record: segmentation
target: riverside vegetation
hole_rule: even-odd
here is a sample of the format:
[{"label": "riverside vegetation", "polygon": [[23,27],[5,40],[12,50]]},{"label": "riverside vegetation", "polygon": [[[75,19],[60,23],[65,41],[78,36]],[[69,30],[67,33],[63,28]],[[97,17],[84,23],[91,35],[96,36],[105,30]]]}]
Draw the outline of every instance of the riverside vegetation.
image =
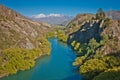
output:
[{"label": "riverside vegetation", "polygon": [[[104,32],[101,34],[100,31],[105,31],[108,32],[104,29],[108,28],[108,29],[112,27],[109,27],[111,23],[111,19],[107,18],[105,15],[105,14],[101,8],[100,8],[95,16],[88,15],[88,20],[92,20],[96,21],[95,26],[93,23],[92,27],[94,27],[96,27],[92,29],[90,30],[94,30],[98,32],[94,33],[91,39],[91,36],[90,39],[86,40],[81,40],[85,38],[84,37],[80,40],[78,36],[76,38],[75,35],[76,34],[80,36],[80,35],[82,32],[82,31],[88,30],[85,28],[91,26],[91,23],[89,26],[88,24],[84,22],[88,22],[86,18],[85,20],[82,24],[87,24],[83,26],[80,33],[76,33],[74,32],[80,28],[75,26],[77,26],[77,24],[71,22],[68,26],[70,25],[70,28],[67,27],[66,30],[59,30],[55,32],[50,32],[48,35],[48,37],[52,37],[52,38],[57,36],[59,41],[65,42],[66,43],[67,41],[69,45],[70,38],[68,36],[73,32],[74,37],[70,43],[70,44],[72,47],[76,52],[78,56],[73,64],[75,66],[79,67],[79,73],[87,80],[102,80],[100,79],[107,80],[120,80],[120,58],[119,51],[118,47],[116,47],[118,40],[118,38],[113,36],[113,33],[107,34]],[[104,51],[104,47],[107,45],[106,49],[108,46],[112,48],[110,53],[110,49],[107,54],[105,50]],[[100,26],[100,30],[99,30],[97,31],[97,29],[99,29],[99,26]],[[87,37],[88,36],[84,35],[85,33],[83,35]],[[95,37],[93,37],[93,36],[98,35]],[[90,34],[92,33],[87,33]],[[99,36],[100,33],[101,35]],[[98,25],[97,23],[98,21]],[[102,27],[101,25],[102,23]],[[79,25],[81,26],[83,25]]]},{"label": "riverside vegetation", "polygon": [[[55,36],[57,34],[54,35],[51,30],[53,29],[50,24],[44,23],[39,23],[31,20],[12,10],[2,5],[0,5],[0,37],[1,35],[0,40],[0,78],[10,75],[15,74],[19,71],[23,71],[32,68],[35,64],[35,60],[40,57],[44,55],[50,55],[51,47],[49,46],[51,46],[47,39],[48,39],[48,35],[47,37],[48,33],[50,37],[49,38],[53,35]],[[66,36],[62,30],[57,29],[57,33],[59,36],[59,40],[63,40],[65,43],[67,40]]]},{"label": "riverside vegetation", "polygon": [[50,25],[41,23],[34,22],[17,13],[12,10],[1,5],[0,6],[0,12],[1,10],[0,17],[0,22],[1,20],[0,27],[0,74],[0,78],[6,76],[14,74],[18,72],[19,71],[23,71],[29,69],[35,65],[35,60],[41,56],[44,55],[50,55],[51,48],[50,47],[50,43],[46,40],[49,38],[53,38],[57,37],[59,41],[61,41],[65,43],[67,43],[72,46],[72,47],[76,52],[78,56],[73,64],[73,65],[78,67],[79,69],[79,73],[85,77],[85,79],[90,80],[102,80],[100,79],[107,80],[120,80],[120,51],[120,42],[119,35],[120,35],[119,31],[120,25],[120,21],[116,21],[108,18],[106,18],[105,13],[104,13],[101,8],[96,15],[88,14],[79,15],[73,20],[74,21],[69,23],[67,28],[63,29],[57,29],[53,31],[47,33],[46,36],[38,38],[38,36],[42,36],[46,33],[48,28],[50,29]]},{"label": "riverside vegetation", "polygon": [[71,44],[73,47],[76,52],[77,50],[78,55],[80,55],[80,57],[77,57],[74,63],[72,64],[75,66],[79,66],[79,70],[80,74],[84,76],[86,79],[91,80],[102,80],[100,79],[107,80],[119,80],[120,78],[120,57],[118,56],[113,55],[103,56],[102,51],[100,54],[97,50],[99,47],[103,45],[101,41],[101,43],[97,43],[95,39],[91,39],[89,43],[87,44],[81,44],[78,42],[73,41]]},{"label": "riverside vegetation", "polygon": [[[120,80],[120,58],[118,46],[116,49],[117,44],[116,46],[115,43],[118,44],[117,41],[118,43],[118,39],[117,37],[113,37],[113,35],[110,36],[110,34],[103,34],[101,39],[99,38],[91,38],[88,42],[84,43],[86,42],[80,42],[77,40],[73,40],[70,45],[71,45],[73,49],[77,52],[78,56],[73,64],[74,66],[78,66],[79,68],[79,73],[84,76],[86,80]],[[105,28],[108,27],[109,27],[110,23],[110,19],[109,19],[105,17],[105,13],[101,10],[103,9],[99,9],[98,13],[96,15],[96,19],[100,20],[104,20],[104,24]],[[106,51],[102,50],[105,45],[110,45],[108,46],[112,47],[112,53],[110,53],[104,54],[104,52]],[[105,49],[107,49],[106,47]],[[114,51],[113,49],[114,47]]]},{"label": "riverside vegetation", "polygon": [[45,35],[48,31],[52,29],[50,25],[46,23],[39,23],[31,20],[9,8],[6,7],[0,4],[0,78],[10,75],[15,74],[19,71],[23,71],[29,69],[35,65],[35,60],[41,56],[44,55],[50,55],[51,47],[50,49],[50,44],[46,38]]},{"label": "riverside vegetation", "polygon": [[35,60],[41,56],[46,55],[50,55],[50,49],[51,51],[50,44],[47,40],[47,39],[43,37],[39,37],[41,38],[38,38],[39,43],[37,48],[31,49],[15,48],[10,48],[3,50],[2,51],[0,55],[1,55],[0,58],[0,77],[6,76],[7,75],[16,74],[19,70],[23,71],[31,68],[35,65]]},{"label": "riverside vegetation", "polygon": [[46,38],[53,38],[57,37],[58,39],[58,41],[60,41],[64,43],[67,43],[68,35],[69,34],[66,34],[64,30],[62,29],[64,28],[57,28],[55,29],[54,30],[54,31],[49,32],[46,34]]}]

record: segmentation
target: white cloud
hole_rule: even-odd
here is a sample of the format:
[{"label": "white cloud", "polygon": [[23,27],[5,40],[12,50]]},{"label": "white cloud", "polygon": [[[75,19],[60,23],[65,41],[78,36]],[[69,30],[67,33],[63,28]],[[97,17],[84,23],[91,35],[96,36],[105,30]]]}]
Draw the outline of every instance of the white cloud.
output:
[{"label": "white cloud", "polygon": [[64,15],[60,14],[57,14],[51,13],[53,14],[49,14],[48,17],[60,17]]},{"label": "white cloud", "polygon": [[46,15],[42,13],[40,14],[34,15],[31,17],[36,18],[42,18],[46,17]]},{"label": "white cloud", "polygon": [[40,14],[34,15],[31,17],[36,18],[40,18],[53,17],[61,17],[65,15],[59,14],[52,13],[48,15],[46,15],[42,13]]}]

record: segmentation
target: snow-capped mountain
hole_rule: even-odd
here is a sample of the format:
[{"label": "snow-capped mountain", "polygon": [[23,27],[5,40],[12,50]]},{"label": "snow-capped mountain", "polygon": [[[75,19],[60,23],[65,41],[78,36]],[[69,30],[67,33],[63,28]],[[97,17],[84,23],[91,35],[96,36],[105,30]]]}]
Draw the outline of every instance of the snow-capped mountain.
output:
[{"label": "snow-capped mountain", "polygon": [[71,16],[66,16],[61,14],[57,14],[51,13],[53,14],[46,15],[42,13],[40,14],[31,16],[30,18],[33,20],[42,22],[46,22],[50,24],[55,24],[62,25],[66,25],[74,18]]}]

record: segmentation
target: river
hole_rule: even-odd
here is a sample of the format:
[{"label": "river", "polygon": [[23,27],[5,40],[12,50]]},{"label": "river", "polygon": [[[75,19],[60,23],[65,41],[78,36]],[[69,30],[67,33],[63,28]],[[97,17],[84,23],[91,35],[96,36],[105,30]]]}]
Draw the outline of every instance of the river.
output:
[{"label": "river", "polygon": [[42,57],[36,61],[36,64],[32,69],[24,71],[20,71],[16,74],[15,75],[11,75],[2,79],[3,80],[83,80],[82,77],[75,72],[76,67],[72,66],[72,64],[74,61],[76,57],[76,56],[74,52],[69,46],[61,44],[61,42],[60,44],[56,38],[54,39],[49,39],[49,42],[50,40],[52,51],[51,49],[51,54],[50,56],[46,56]]}]

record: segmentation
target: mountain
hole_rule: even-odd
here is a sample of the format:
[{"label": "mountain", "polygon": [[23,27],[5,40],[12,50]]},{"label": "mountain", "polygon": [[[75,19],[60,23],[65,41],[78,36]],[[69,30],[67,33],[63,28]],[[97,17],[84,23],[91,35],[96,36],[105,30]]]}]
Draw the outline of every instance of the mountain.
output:
[{"label": "mountain", "polygon": [[39,37],[44,35],[47,31],[51,29],[51,26],[49,24],[41,23],[36,22],[29,19],[24,16],[23,16],[20,14],[11,9],[8,8],[2,5],[0,5],[0,50],[7,48],[13,47],[17,47],[31,49],[35,47],[36,47],[37,39]]},{"label": "mountain", "polygon": [[68,44],[71,45],[72,49],[76,52],[77,56],[73,65],[78,67],[79,73],[81,75],[87,80],[101,80],[101,79],[105,80],[109,80],[120,79],[119,74],[120,76],[120,21],[118,20],[110,19],[105,16],[104,13],[98,12],[96,16],[94,14],[93,16],[88,14],[84,15],[85,14],[77,16],[76,18],[72,20],[66,28],[66,35],[70,35],[68,37]]},{"label": "mountain", "polygon": [[69,33],[69,34],[78,30],[80,27],[81,26],[87,21],[93,18],[95,15],[91,14],[78,14],[73,20],[72,19],[70,23],[68,23],[68,25],[66,27],[67,33]]},{"label": "mountain", "polygon": [[120,11],[111,10],[111,11],[106,12],[107,17],[111,18],[115,20],[120,20]]},{"label": "mountain", "polygon": [[75,18],[75,19],[70,22],[66,29],[66,32],[69,33],[68,44],[70,44],[74,41],[77,41],[81,43],[89,43],[89,41],[93,38],[98,42],[100,42],[103,38],[107,36],[108,40],[105,45],[101,47],[101,52],[103,49],[103,54],[110,54],[119,52],[120,48],[120,43],[119,45],[120,41],[120,21],[111,19],[109,20],[110,19],[106,19],[100,20],[95,18],[95,15],[85,14],[81,15],[80,15]]},{"label": "mountain", "polygon": [[29,18],[35,21],[45,22],[50,24],[61,25],[66,25],[74,18],[71,16],[66,16],[59,14],[51,14],[47,15],[43,14],[38,14],[40,15],[35,15]]}]

